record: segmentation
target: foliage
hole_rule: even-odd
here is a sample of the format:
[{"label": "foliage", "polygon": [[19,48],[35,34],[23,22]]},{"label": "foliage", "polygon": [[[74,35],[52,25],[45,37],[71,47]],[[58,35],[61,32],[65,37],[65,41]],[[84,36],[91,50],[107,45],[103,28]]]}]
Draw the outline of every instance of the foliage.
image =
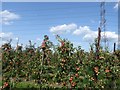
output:
[{"label": "foliage", "polygon": [[[99,54],[99,58],[96,58],[96,49],[94,46],[95,44],[92,45],[90,52],[85,52],[79,45],[77,48],[73,47],[73,44],[69,41],[65,39],[62,40],[59,36],[56,37],[60,40],[57,40],[62,44],[57,46],[52,50],[49,48],[44,51],[39,47],[35,48],[35,46],[30,44],[30,45],[23,50],[21,45],[21,48],[12,49],[10,43],[6,44],[1,47],[2,51],[2,58],[3,86],[6,81],[9,84],[5,87],[9,86],[11,88],[23,87],[24,88],[45,88],[49,87],[56,88],[83,88],[88,89],[93,88],[93,89],[97,88],[101,89],[102,88],[110,88],[114,89],[115,88],[120,88],[120,83],[119,85],[120,79],[120,51],[116,49],[116,52],[112,53],[108,51],[105,51],[100,48],[99,53],[97,53],[97,55]],[[43,59],[43,64],[42,62]]]}]

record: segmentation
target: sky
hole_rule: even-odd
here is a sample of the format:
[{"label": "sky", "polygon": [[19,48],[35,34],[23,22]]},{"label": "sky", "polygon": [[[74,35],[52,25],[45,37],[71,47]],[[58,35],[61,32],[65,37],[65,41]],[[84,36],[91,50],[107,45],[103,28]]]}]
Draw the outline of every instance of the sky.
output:
[{"label": "sky", "polygon": [[108,2],[118,2],[120,0],[0,0],[3,2],[99,2],[103,1]]},{"label": "sky", "polygon": [[[55,37],[56,33],[57,34],[61,36],[61,38],[65,38],[71,41],[74,45],[75,46],[80,46],[88,52],[90,48],[90,44],[92,44],[97,36],[98,27],[100,26],[100,2],[50,2],[3,2],[2,5],[2,9],[0,12],[0,16],[2,17],[0,20],[0,25],[2,25],[2,29],[0,33],[0,37],[2,38],[2,43],[4,43],[11,38],[12,38],[12,45],[15,47],[19,37],[19,44],[23,44],[24,45],[28,44],[28,40],[32,40],[32,43],[36,43],[36,46],[40,46],[44,35],[48,35],[50,39],[55,45],[59,43],[58,42]],[[105,14],[106,22],[106,30],[107,44],[111,51],[113,48],[113,44],[114,42],[118,42],[118,3],[116,2],[107,2],[105,3],[106,15]],[[102,39],[104,33],[102,29]],[[101,45],[105,44],[101,41]]]}]

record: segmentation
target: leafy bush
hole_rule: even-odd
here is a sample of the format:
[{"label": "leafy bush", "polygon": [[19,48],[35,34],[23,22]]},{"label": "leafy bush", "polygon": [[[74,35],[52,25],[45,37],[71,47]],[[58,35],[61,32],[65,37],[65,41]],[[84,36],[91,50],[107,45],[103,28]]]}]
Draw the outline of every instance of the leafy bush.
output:
[{"label": "leafy bush", "polygon": [[[100,48],[98,53],[95,47],[94,49],[92,45],[91,48],[90,52],[85,52],[80,46],[76,48],[72,46],[74,45],[69,41],[64,39],[64,40],[60,39],[60,37],[58,37],[59,41],[62,45],[55,46],[53,45],[54,49],[52,50],[48,47],[47,49],[41,50],[40,47],[35,48],[35,46],[30,44],[26,49],[22,50],[22,48],[20,49],[16,48],[16,49],[11,48],[11,44],[6,44],[1,47],[3,56],[2,57],[2,63],[3,81],[3,85],[4,87],[4,82],[7,82],[9,84],[10,88],[49,88],[47,87],[56,88],[81,88],[90,89],[100,88],[98,89],[107,88],[112,88],[112,89],[116,88],[120,88],[120,61],[120,51],[116,49],[116,52],[112,53],[108,51],[105,51]],[[92,44],[95,45],[97,44]]]}]

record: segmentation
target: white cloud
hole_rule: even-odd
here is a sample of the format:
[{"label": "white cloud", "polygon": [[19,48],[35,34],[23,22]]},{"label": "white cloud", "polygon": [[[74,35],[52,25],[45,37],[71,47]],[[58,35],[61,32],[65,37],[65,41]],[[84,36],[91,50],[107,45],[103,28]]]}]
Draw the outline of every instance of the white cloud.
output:
[{"label": "white cloud", "polygon": [[[112,41],[117,42],[118,38],[118,34],[114,33],[116,32],[106,31],[105,34],[106,38],[108,41]],[[104,39],[104,32],[100,33],[102,34],[102,39]]]},{"label": "white cloud", "polygon": [[73,32],[74,35],[78,35],[82,36],[84,41],[91,41],[89,42],[93,41],[94,41],[94,40],[97,36],[97,31],[92,31],[89,26],[81,26]]},{"label": "white cloud", "polygon": [[[117,42],[118,38],[118,36],[115,32],[107,31],[105,33],[105,37],[104,36],[104,32],[101,32],[101,41],[104,41],[104,38],[106,38],[107,41],[112,42],[112,41]],[[83,39],[86,41],[94,41],[95,37],[96,39],[98,35],[98,32],[96,31],[90,31],[93,33],[88,33],[84,35]]]},{"label": "white cloud", "polygon": [[13,36],[13,33],[9,32],[8,33],[2,32],[0,32],[0,38],[1,40],[0,45],[1,45],[8,42]]},{"label": "white cloud", "polygon": [[59,25],[54,27],[52,27],[50,28],[50,32],[52,32],[54,34],[59,34],[68,33],[72,31],[73,30],[77,29],[77,25],[73,23],[71,24],[66,25],[68,24]]},{"label": "white cloud", "polygon": [[120,6],[120,0],[118,0],[118,1],[113,8],[117,10],[118,10],[118,6]]},{"label": "white cloud", "polygon": [[[98,35],[98,31],[90,30],[92,29],[88,26],[79,26],[79,27],[78,29],[76,24],[67,24],[69,25],[63,24],[65,25],[59,25],[55,27],[53,27],[50,29],[50,33],[51,32],[55,34],[63,34],[68,32],[72,32],[68,34],[72,34],[71,33],[74,35],[83,37],[82,38],[82,40],[89,42],[93,42],[95,39],[95,37],[96,39]],[[114,32],[110,31],[106,31],[105,33],[106,39],[110,42],[115,41],[113,42],[117,42],[118,38],[118,34]],[[105,40],[104,39],[104,32],[101,32],[101,41]]]},{"label": "white cloud", "polygon": [[18,41],[20,39],[18,37],[14,38],[14,39]]},{"label": "white cloud", "polygon": [[97,33],[95,32],[91,33],[88,33],[83,36],[83,40],[86,41],[93,42],[96,37],[97,39]]},{"label": "white cloud", "polygon": [[9,10],[3,10],[5,11],[0,11],[0,24],[11,25],[9,24],[14,23],[11,21],[16,20],[20,18],[20,16],[14,13],[7,11]]},{"label": "white cloud", "polygon": [[89,27],[87,26],[81,26],[72,33],[75,35],[83,35],[87,33],[91,33],[91,31]]},{"label": "white cloud", "polygon": [[114,7],[114,9],[118,9],[118,2]]},{"label": "white cloud", "polygon": [[12,37],[13,35],[13,33],[9,32],[8,33],[0,32],[0,38],[4,39],[8,39]]},{"label": "white cloud", "polygon": [[[91,30],[89,26],[82,26],[84,27],[81,26],[73,32],[74,35],[78,35],[83,36],[83,40],[91,42],[92,41],[94,41],[95,37],[96,39],[98,35],[98,31],[95,31]],[[115,41],[115,43],[118,39],[118,36],[115,32],[107,31],[106,30],[105,35],[107,40],[110,41]],[[101,38],[103,42],[104,39],[104,32],[101,32]]]}]

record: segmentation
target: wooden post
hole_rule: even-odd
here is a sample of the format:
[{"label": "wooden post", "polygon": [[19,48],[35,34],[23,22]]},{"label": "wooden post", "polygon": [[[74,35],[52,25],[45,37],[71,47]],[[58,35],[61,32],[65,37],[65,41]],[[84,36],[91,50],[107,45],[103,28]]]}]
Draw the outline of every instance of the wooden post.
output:
[{"label": "wooden post", "polygon": [[99,59],[99,52],[100,46],[101,34],[101,30],[102,29],[98,28],[98,36],[97,41],[96,52],[97,54],[96,59]]},{"label": "wooden post", "polygon": [[114,53],[116,49],[116,43],[114,43]]},{"label": "wooden post", "polygon": [[100,48],[100,44],[101,36],[101,30],[102,29],[98,28],[98,50]]}]

